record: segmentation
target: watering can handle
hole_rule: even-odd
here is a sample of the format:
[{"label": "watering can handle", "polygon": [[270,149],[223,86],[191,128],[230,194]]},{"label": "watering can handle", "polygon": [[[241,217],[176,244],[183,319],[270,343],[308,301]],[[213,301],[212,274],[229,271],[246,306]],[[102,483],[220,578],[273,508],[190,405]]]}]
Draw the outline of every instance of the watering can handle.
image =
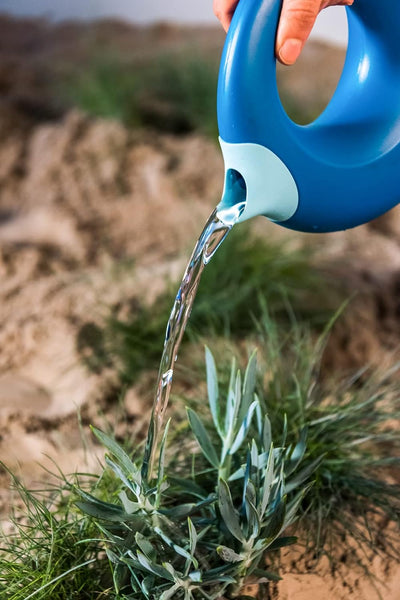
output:
[{"label": "watering can handle", "polygon": [[353,6],[346,9],[349,29],[349,39],[345,65],[335,93],[323,113],[313,123],[300,127],[288,117],[280,100],[276,79],[275,41],[282,0],[241,0],[234,15],[222,56],[218,89],[218,123],[226,173],[222,207],[233,201],[232,184],[240,178],[246,193],[246,204],[240,220],[261,214],[287,227],[303,231],[320,232],[346,229],[367,222],[395,206],[400,199],[400,3],[392,0],[356,0]]}]

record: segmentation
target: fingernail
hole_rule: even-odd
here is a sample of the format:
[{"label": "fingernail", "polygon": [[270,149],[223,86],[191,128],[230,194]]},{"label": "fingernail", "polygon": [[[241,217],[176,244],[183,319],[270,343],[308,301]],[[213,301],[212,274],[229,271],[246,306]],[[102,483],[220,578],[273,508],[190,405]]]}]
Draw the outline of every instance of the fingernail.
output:
[{"label": "fingernail", "polygon": [[300,54],[302,49],[303,44],[301,40],[297,39],[287,39],[284,43],[279,50],[278,55],[280,60],[284,63],[288,65],[292,64],[296,61]]}]

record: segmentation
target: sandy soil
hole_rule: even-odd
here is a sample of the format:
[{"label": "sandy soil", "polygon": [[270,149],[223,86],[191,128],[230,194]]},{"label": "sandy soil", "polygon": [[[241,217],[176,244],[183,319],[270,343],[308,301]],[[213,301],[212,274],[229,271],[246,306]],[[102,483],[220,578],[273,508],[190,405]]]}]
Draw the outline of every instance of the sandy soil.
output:
[{"label": "sandy soil", "polygon": [[[222,184],[222,160],[216,144],[195,135],[181,138],[127,130],[117,122],[92,119],[76,111],[42,116],[40,122],[18,104],[14,87],[0,111],[0,335],[0,459],[31,483],[39,478],[38,462],[49,466],[53,460],[67,473],[82,468],[93,468],[99,451],[89,442],[89,454],[84,454],[76,409],[80,410],[83,424],[101,424],[103,417],[117,421],[118,407],[115,402],[116,373],[87,374],[76,347],[77,331],[88,322],[101,321],[111,306],[134,306],[134,298],[154,299],[169,277],[178,276],[202,224],[218,200]],[[353,231],[323,236],[304,236],[287,232],[261,219],[253,225],[258,233],[278,238],[285,237],[318,247],[318,262],[358,294],[350,307],[347,319],[336,328],[325,357],[326,368],[344,370],[369,363],[383,368],[398,356],[400,333],[399,287],[400,283],[400,211],[396,210],[372,224]],[[371,556],[371,569],[378,579],[373,583],[350,561],[344,561],[340,576],[322,561],[313,572],[292,549],[284,558],[285,577],[272,596],[284,600],[307,600],[311,595],[320,600],[373,600],[380,595],[387,600],[399,600],[399,565]],[[122,408],[133,431],[143,427],[143,419],[148,413],[152,389],[141,396],[131,389]],[[5,517],[8,504],[6,477],[0,474],[0,510]],[[23,53],[13,37],[15,55]],[[67,28],[62,39],[70,39]]]}]

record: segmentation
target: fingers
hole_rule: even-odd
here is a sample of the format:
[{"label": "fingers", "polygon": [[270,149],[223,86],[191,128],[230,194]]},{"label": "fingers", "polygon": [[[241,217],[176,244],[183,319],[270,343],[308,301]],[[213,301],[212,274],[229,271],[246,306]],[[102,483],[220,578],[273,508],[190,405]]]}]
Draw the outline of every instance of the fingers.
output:
[{"label": "fingers", "polygon": [[[319,13],[323,8],[334,5],[352,5],[354,0],[283,0],[283,3],[276,41],[276,54],[278,58],[283,64],[290,65],[296,61],[302,50],[304,45],[310,34]],[[233,15],[240,0],[213,0],[213,5],[214,13],[220,21],[225,31],[228,31]]]},{"label": "fingers", "polygon": [[240,0],[214,0],[213,7],[214,13],[220,21],[225,31],[228,31],[233,15],[238,4]]},{"label": "fingers", "polygon": [[284,0],[277,34],[276,47],[276,54],[279,60],[283,63],[289,65],[293,64],[297,59],[301,52],[305,43],[309,36],[314,25],[319,12],[324,8],[335,5],[352,5],[354,0]]},{"label": "fingers", "polygon": [[283,63],[289,65],[294,63],[297,59],[312,29],[316,19],[320,11],[322,3],[321,0],[284,0],[277,34],[276,47],[276,53],[279,60]]}]

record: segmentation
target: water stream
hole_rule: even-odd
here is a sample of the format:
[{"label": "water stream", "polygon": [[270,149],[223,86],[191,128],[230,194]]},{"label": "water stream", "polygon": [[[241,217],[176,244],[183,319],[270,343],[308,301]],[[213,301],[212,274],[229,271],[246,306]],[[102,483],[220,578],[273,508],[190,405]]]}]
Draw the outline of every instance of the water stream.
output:
[{"label": "water stream", "polygon": [[144,479],[150,480],[162,430],[162,426],[169,400],[174,370],[174,366],[182,339],[193,305],[203,270],[212,258],[217,250],[239,218],[246,202],[242,200],[229,207],[219,210],[215,209],[209,218],[196,244],[183,276],[167,325],[163,352],[160,364],[158,379],[146,444],[142,470],[142,475]]}]

